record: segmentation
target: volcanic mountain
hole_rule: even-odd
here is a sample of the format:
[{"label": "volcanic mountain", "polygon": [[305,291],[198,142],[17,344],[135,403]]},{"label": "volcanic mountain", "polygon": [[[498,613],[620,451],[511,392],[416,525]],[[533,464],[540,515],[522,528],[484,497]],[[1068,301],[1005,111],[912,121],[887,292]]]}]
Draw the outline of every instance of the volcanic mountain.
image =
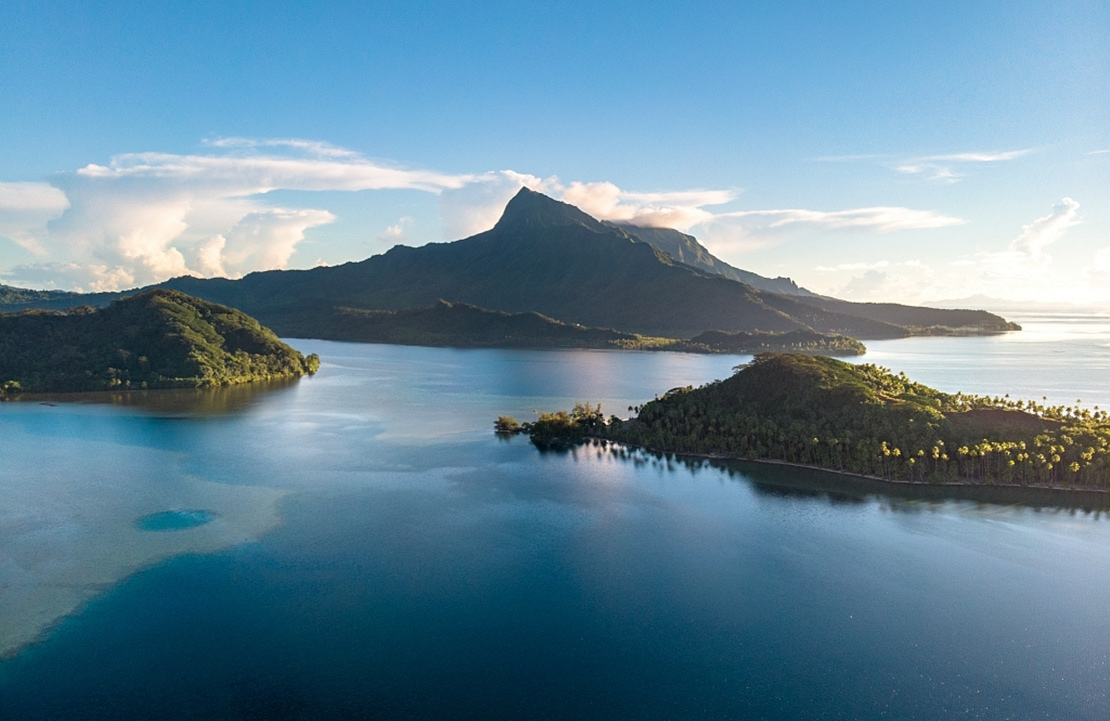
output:
[{"label": "volcanic mountain", "polygon": [[[691,237],[672,230],[624,227],[596,220],[579,209],[524,188],[509,203],[494,228],[462,240],[414,247],[399,246],[363,261],[308,270],[255,272],[239,280],[180,277],[159,285],[227,305],[253,315],[282,336],[346,339],[341,317],[351,310],[403,310],[432,306],[440,300],[510,313],[535,312],[562,322],[652,336],[690,338],[707,330],[783,332],[804,329],[868,339],[948,332],[995,332],[1015,328],[999,317],[982,311],[940,310],[888,304],[859,304],[808,294],[787,279],[752,278],[779,285],[788,292],[773,292],[729,276],[728,270],[742,272],[713,257]],[[693,252],[695,265],[684,264],[654,244],[677,240]]]}]

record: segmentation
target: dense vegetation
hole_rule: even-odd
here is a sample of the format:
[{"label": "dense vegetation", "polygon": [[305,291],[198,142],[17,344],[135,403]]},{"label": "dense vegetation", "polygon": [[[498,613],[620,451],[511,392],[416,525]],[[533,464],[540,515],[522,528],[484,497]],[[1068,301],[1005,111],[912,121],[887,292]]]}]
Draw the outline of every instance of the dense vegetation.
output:
[{"label": "dense vegetation", "polygon": [[[602,412],[600,404],[594,405],[588,403],[577,403],[570,412],[564,411],[547,412],[541,413],[535,421],[522,423],[510,416],[500,416],[494,423],[496,433],[510,435],[521,433],[528,433],[534,443],[542,447],[577,442],[594,435],[603,435],[608,426]],[[608,423],[615,424],[618,420],[614,418]]]},{"label": "dense vegetation", "polygon": [[662,350],[701,353],[750,353],[774,350],[806,352],[839,355],[857,355],[865,352],[865,345],[853,339],[800,330],[780,334],[708,332],[688,341],[623,333],[609,329],[592,328],[564,323],[537,313],[508,313],[440,300],[430,307],[395,311],[380,311],[345,308],[338,308],[315,325],[313,336],[328,339],[411,345],[470,347],[531,348],[617,348],[631,350]]},{"label": "dense vegetation", "polygon": [[[767,279],[732,268],[714,258],[691,237],[667,230],[624,227],[599,222],[576,208],[522,188],[493,229],[457,242],[430,244],[417,248],[400,246],[361,262],[301,271],[271,271],[251,274],[239,280],[181,277],[160,285],[245,311],[286,337],[322,337],[355,341],[364,326],[344,310],[397,311],[431,307],[440,299],[513,314],[534,312],[572,326],[613,329],[624,334],[687,340],[705,331],[785,333],[799,329],[858,338],[892,338],[929,332],[995,332],[1017,328],[991,313],[915,308],[890,304],[859,304],[801,293],[788,279]],[[680,255],[680,261],[651,242]],[[77,298],[70,303],[101,304]]]},{"label": "dense vegetation", "polygon": [[63,392],[142,388],[170,388],[215,386],[295,376],[315,372],[320,360],[314,355],[304,357],[246,314],[173,291],[153,290],[114,302],[105,309],[80,308],[69,311],[26,311],[19,314],[0,315],[0,395],[27,392]]},{"label": "dense vegetation", "polygon": [[1110,416],[1103,410],[1088,411],[1079,407],[1044,407],[1033,402],[941,392],[874,365],[852,365],[829,358],[792,354],[762,354],[730,378],[698,388],[675,389],[640,408],[635,418],[590,425],[583,433],[657,451],[784,461],[900,481],[1025,485],[1110,490]]},{"label": "dense vegetation", "polygon": [[774,334],[757,332],[751,333],[726,333],[719,331],[708,331],[692,338],[687,344],[691,346],[703,346],[713,352],[748,353],[758,353],[774,351],[787,352],[800,352],[833,356],[862,355],[867,351],[865,345],[856,339],[840,335],[828,335],[800,329],[781,334]]},{"label": "dense vegetation", "polygon": [[66,291],[24,289],[0,284],[0,311],[15,312],[26,309],[53,309],[60,310],[82,306],[102,306],[119,297],[119,294],[105,293],[86,294]]},{"label": "dense vegetation", "polygon": [[410,345],[468,347],[531,348],[612,348],[619,341],[635,344],[640,339],[636,336],[606,329],[589,328],[560,322],[537,313],[509,313],[484,309],[462,303],[451,303],[441,300],[429,307],[396,311],[339,308],[317,325],[314,336],[329,339]]}]

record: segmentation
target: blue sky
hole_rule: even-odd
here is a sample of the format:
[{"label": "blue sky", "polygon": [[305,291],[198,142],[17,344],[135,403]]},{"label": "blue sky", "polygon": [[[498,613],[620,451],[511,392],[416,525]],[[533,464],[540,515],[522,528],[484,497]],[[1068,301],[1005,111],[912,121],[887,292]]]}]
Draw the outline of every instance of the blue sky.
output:
[{"label": "blue sky", "polygon": [[929,3],[399,3],[56,3],[8,2],[0,14],[0,282],[29,287],[108,289],[132,287],[183,273],[235,276],[258,269],[356,261],[400,243],[415,245],[459,238],[492,225],[505,201],[523,184],[572,202],[599,217],[680,227],[732,264],[767,275],[788,275],[809,288],[853,299],[916,302],[976,295],[1110,305],[1110,10],[1105,2]]}]

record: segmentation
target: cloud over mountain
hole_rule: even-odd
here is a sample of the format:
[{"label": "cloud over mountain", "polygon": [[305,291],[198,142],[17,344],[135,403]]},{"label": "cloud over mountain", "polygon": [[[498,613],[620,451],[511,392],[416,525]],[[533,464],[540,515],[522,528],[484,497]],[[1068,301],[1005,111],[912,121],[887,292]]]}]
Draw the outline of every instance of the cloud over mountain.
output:
[{"label": "cloud over mountain", "polygon": [[[300,243],[316,228],[344,220],[328,205],[329,193],[404,189],[436,195],[445,240],[459,239],[491,228],[512,196],[523,186],[565,201],[602,220],[696,232],[714,252],[735,258],[746,249],[787,242],[800,233],[829,232],[881,234],[942,228],[963,223],[963,219],[932,210],[887,206],[824,210],[792,208],[738,210],[739,189],[629,190],[609,181],[562,180],[510,170],[455,174],[423,169],[411,169],[367,158],[357,152],[317,140],[232,138],[207,139],[201,152],[186,154],[151,152],[119,154],[105,164],[92,164],[50,177],[48,183],[0,183],[0,233],[37,256],[36,261],[0,271],[3,280],[22,285],[95,291],[120,289],[158,282],[179,275],[239,277],[253,271],[290,267]],[[377,230],[348,228],[342,232],[364,235],[382,245],[406,242],[419,221],[408,215]],[[1043,247],[1070,222],[1066,207],[1061,218],[1041,218],[1029,231],[1029,247]],[[984,158],[951,157],[955,160],[985,162]]]}]

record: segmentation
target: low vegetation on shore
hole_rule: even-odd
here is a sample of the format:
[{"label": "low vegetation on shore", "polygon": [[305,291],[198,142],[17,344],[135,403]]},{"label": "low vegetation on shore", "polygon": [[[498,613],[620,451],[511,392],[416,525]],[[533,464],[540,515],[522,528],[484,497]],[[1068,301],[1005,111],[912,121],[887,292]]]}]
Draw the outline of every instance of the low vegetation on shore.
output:
[{"label": "low vegetation on shore", "polygon": [[1103,410],[1060,406],[1046,407],[1030,401],[942,392],[871,364],[854,365],[821,356],[768,353],[739,368],[731,378],[696,388],[678,388],[636,409],[631,419],[604,418],[599,407],[579,404],[572,413],[543,413],[536,422],[518,427],[540,446],[588,437],[601,438],[654,451],[788,462],[902,482],[1037,486],[1110,491],[1110,416]]},{"label": "low vegetation on shore", "polygon": [[826,355],[860,355],[867,351],[862,342],[845,336],[800,329],[782,333],[708,331],[688,340],[647,336],[562,322],[534,312],[511,313],[440,300],[432,306],[403,310],[367,310],[340,308],[303,331],[307,335],[337,340],[342,339],[364,342],[431,346],[519,348],[579,348],[670,351],[698,353],[731,353],[742,354],[772,351],[818,353]]},{"label": "low vegetation on shore", "polygon": [[152,290],[113,302],[105,309],[79,308],[66,311],[28,311],[0,316],[0,397],[28,393],[101,391],[106,390],[209,387],[300,376],[317,370],[320,361],[316,355],[303,356],[247,314],[174,291]]}]

